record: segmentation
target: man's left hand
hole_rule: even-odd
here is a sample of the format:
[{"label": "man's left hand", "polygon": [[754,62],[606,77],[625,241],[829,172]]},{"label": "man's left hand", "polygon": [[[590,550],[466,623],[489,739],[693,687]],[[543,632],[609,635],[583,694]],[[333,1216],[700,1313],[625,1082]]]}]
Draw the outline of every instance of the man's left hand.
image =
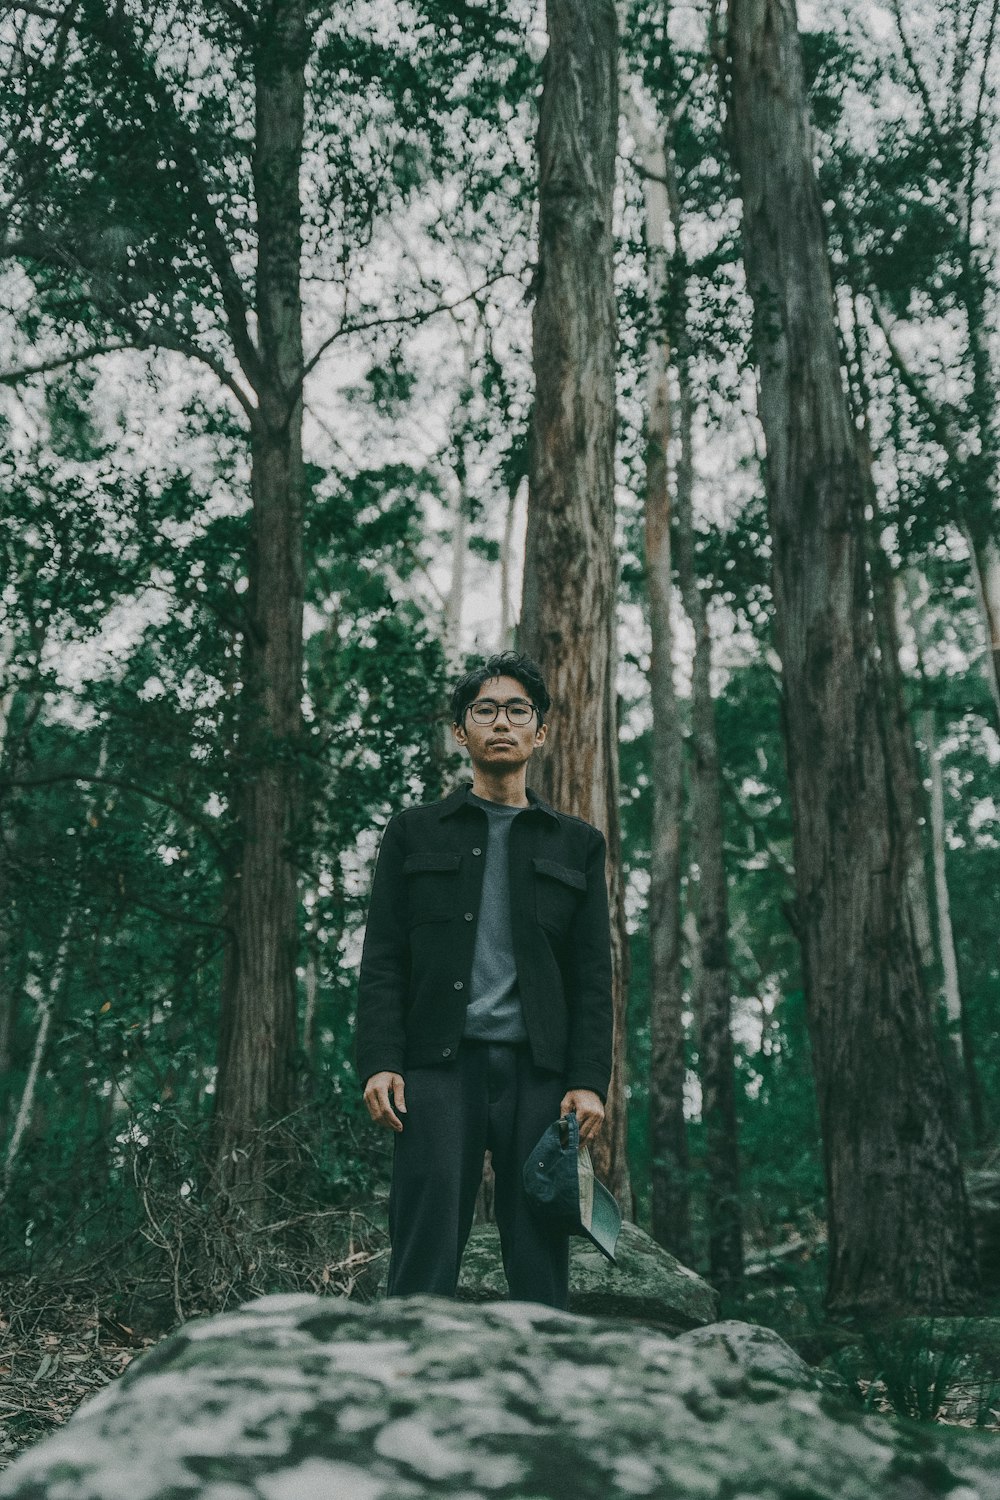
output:
[{"label": "man's left hand", "polygon": [[575,1110],[579,1126],[580,1143],[585,1144],[595,1139],[601,1130],[605,1114],[605,1110],[599,1095],[595,1092],[587,1089],[575,1089],[566,1092],[560,1104],[560,1116]]}]

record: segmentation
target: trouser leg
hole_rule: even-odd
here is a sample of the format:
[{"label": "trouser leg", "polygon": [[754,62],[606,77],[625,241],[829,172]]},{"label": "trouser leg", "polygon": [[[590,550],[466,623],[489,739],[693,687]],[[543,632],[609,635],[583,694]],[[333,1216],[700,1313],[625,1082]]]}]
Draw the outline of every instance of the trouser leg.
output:
[{"label": "trouser leg", "polygon": [[395,1137],[389,1216],[391,1252],[387,1292],[391,1297],[427,1293],[454,1297],[461,1258],[470,1230],[482,1171],[487,1132],[486,1047],[463,1045],[454,1066],[408,1070],[405,1075],[406,1114],[402,1116],[404,1130]]},{"label": "trouser leg", "polygon": [[504,1265],[511,1298],[565,1309],[568,1303],[569,1234],[535,1213],[524,1191],[522,1173],[525,1158],[548,1126],[557,1119],[564,1088],[560,1075],[534,1067],[528,1046],[489,1048],[489,1143],[495,1175],[495,1213],[500,1234]]}]

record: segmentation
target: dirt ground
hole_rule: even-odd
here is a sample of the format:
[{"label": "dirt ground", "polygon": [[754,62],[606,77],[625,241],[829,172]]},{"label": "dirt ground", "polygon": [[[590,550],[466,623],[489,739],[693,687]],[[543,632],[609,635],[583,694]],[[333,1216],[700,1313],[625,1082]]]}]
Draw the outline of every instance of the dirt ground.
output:
[{"label": "dirt ground", "polygon": [[137,1354],[157,1341],[155,1337],[139,1334],[102,1307],[98,1290],[76,1284],[60,1292],[8,1281],[0,1290],[0,1468],[5,1467],[23,1450],[33,1445],[67,1420],[81,1403],[118,1377]]}]

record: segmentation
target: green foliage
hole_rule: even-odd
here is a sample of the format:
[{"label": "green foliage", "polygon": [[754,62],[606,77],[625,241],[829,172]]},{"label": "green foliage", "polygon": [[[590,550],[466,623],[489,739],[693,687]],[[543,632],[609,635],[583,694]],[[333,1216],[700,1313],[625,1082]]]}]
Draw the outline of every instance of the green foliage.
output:
[{"label": "green foliage", "polygon": [[978,1325],[975,1319],[906,1319],[890,1325],[870,1325],[860,1327],[861,1344],[845,1347],[833,1361],[867,1410],[874,1406],[917,1421],[934,1422],[959,1405],[964,1409],[968,1403],[970,1387],[974,1387],[977,1413],[988,1407],[994,1392],[991,1382],[984,1383],[978,1372]]},{"label": "green foliage", "polygon": [[[496,596],[503,535],[529,467],[532,138],[541,67],[525,40],[528,13],[493,0],[410,0],[393,36],[370,6],[317,7],[313,16],[302,220],[309,348],[333,338],[334,358],[307,383],[305,723],[294,754],[302,788],[290,836],[300,893],[298,1097],[270,1222],[311,1214],[312,1223],[254,1237],[213,1193],[209,1171],[218,1011],[247,747],[240,715],[250,507],[245,408],[200,380],[134,358],[122,411],[108,412],[98,378],[77,365],[30,388],[0,429],[0,622],[10,705],[0,767],[0,1124],[9,1144],[43,1021],[51,1019],[30,1125],[6,1197],[0,1252],[6,1265],[39,1271],[153,1234],[144,1254],[172,1277],[178,1244],[185,1312],[263,1290],[303,1286],[331,1256],[315,1220],[384,1194],[390,1142],[371,1130],[358,1101],[350,1045],[361,928],[377,834],[396,806],[441,794],[457,766],[445,736],[442,552],[465,522],[470,576]],[[631,927],[629,1152],[640,1220],[648,1213],[650,739],[643,623],[644,362],[651,335],[686,342],[696,405],[697,562],[718,637],[716,719],[722,764],[744,1209],[751,1252],[808,1240],[799,1259],[764,1272],[748,1308],[783,1307],[802,1329],[821,1319],[823,1181],[805,1002],[795,932],[791,825],[771,633],[770,546],[761,466],[748,416],[749,314],[717,73],[693,24],[638,0],[623,13],[625,62],[671,131],[684,228],[673,244],[662,306],[647,301],[640,175],[623,169],[619,249],[623,845]],[[987,494],[965,323],[974,292],[988,314],[997,290],[972,278],[953,190],[968,178],[974,120],[966,108],[935,133],[894,42],[881,54],[831,24],[803,38],[833,258],[845,308],[844,369],[876,454],[881,539],[925,587],[911,708],[935,707],[944,759],[948,876],[962,985],[990,1135],[1000,1097],[996,748],[974,599],[956,519]],[[4,316],[31,354],[111,342],[183,353],[244,389],[232,299],[253,309],[256,249],[251,52],[238,7],[84,2],[56,24],[40,16],[1,32],[0,214],[20,268],[3,284]],[[876,294],[887,314],[913,330],[957,329],[956,344],[920,337],[921,379],[962,428],[957,450],[920,394],[898,378],[865,299]],[[898,1342],[879,1351],[883,1383],[898,1411],[933,1406],[948,1360]],[[702,1240],[703,1140],[692,1015],[688,1043],[695,1228]],[[676,645],[682,717],[688,641]],[[987,92],[978,125],[990,136],[995,102]],[[142,410],[164,426],[144,442]],[[886,79],[905,108],[886,107]]]},{"label": "green foliage", "polygon": [[[128,1240],[144,1223],[131,1148],[158,1160],[166,1181],[203,1183],[211,1118],[219,990],[226,936],[225,893],[237,835],[232,816],[244,770],[239,753],[241,594],[248,514],[232,508],[218,515],[190,473],[121,477],[84,420],[59,407],[59,441],[74,448],[67,473],[11,457],[1,535],[11,565],[3,624],[14,644],[15,693],[5,751],[2,805],[6,891],[4,1004],[11,1006],[10,1065],[0,1082],[0,1114],[9,1135],[29,1074],[40,1020],[50,1011],[51,1027],[31,1119],[7,1195],[0,1255],[13,1267],[60,1255],[76,1262],[110,1236]],[[304,793],[296,847],[303,899],[304,958],[312,967],[314,1011],[299,1064],[301,1107],[295,1122],[295,1192],[330,1207],[376,1192],[386,1173],[385,1147],[362,1116],[350,1056],[356,952],[372,849],[358,838],[404,800],[439,794],[450,764],[442,746],[442,648],[417,604],[396,598],[386,579],[411,577],[422,538],[420,507],[434,476],[390,465],[350,477],[310,470],[308,599],[316,620],[306,652],[307,721],[301,748]],[[119,600],[128,601],[133,625],[125,647],[68,686],[58,672],[59,653],[100,641]],[[139,607],[153,577],[169,609]],[[65,705],[58,717],[42,711],[49,702]]]}]

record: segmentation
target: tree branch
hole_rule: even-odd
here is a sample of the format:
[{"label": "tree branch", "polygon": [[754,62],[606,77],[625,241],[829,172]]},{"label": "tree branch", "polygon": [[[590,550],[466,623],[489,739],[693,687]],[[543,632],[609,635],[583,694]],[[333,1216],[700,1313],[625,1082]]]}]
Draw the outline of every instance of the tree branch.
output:
[{"label": "tree branch", "polygon": [[94,29],[98,39],[115,51],[126,51],[133,65],[143,78],[150,93],[173,127],[176,137],[170,144],[182,156],[189,180],[195,191],[208,258],[218,280],[230,335],[237,358],[251,385],[258,390],[262,375],[259,352],[249,331],[248,310],[242,284],[236,272],[224,237],[219,228],[197,152],[190,138],[190,133],[156,67],[124,21],[124,12],[116,6],[113,21],[110,16]]},{"label": "tree branch", "polygon": [[198,918],[179,911],[169,909],[149,900],[126,894],[125,900],[131,905],[150,912],[168,921],[182,925],[191,925],[230,935],[231,929],[224,923],[207,919]]},{"label": "tree branch", "polygon": [[100,773],[88,773],[73,769],[55,769],[27,775],[0,776],[0,793],[14,789],[51,785],[64,782],[107,785],[126,792],[131,792],[147,800],[165,807],[203,834],[220,853],[226,846],[211,826],[173,799],[127,779]]},{"label": "tree branch", "polygon": [[[92,8],[82,20],[90,23],[84,27],[78,17],[77,28],[99,45],[116,56],[141,78],[156,113],[155,122],[179,162],[195,202],[197,227],[210,269],[220,290],[226,326],[238,362],[252,388],[258,390],[262,380],[261,358],[249,329],[248,304],[224,236],[220,229],[190,131],[156,66],[130,28],[121,6],[112,13],[98,16]],[[28,232],[0,246],[0,257],[18,257],[68,263],[66,252],[45,238]],[[251,409],[244,395],[238,396],[247,411]],[[95,262],[89,269],[99,271],[103,268]],[[236,391],[230,377],[224,382]],[[120,307],[119,316],[125,316],[125,309]]]},{"label": "tree branch", "polygon": [[987,77],[992,59],[1000,5],[1000,0],[992,0],[986,40],[984,46],[975,108],[971,122],[969,154],[966,182],[967,224],[966,233],[971,236],[972,207],[975,191],[975,183],[981,156],[981,149],[983,144],[982,117],[987,85]]},{"label": "tree branch", "polygon": [[175,330],[168,327],[158,326],[145,331],[137,325],[134,346],[136,350],[156,349],[178,353],[202,364],[212,372],[224,387],[232,392],[252,424],[257,420],[257,408],[253,401],[219,358],[195,343],[190,343]]},{"label": "tree branch", "polygon": [[75,1],[66,7],[65,11],[57,11],[50,8],[32,3],[23,3],[23,0],[0,0],[0,13],[14,11],[41,19],[63,23],[74,9]]},{"label": "tree branch", "polygon": [[443,312],[450,312],[470,301],[474,301],[487,289],[505,279],[516,279],[513,272],[498,272],[472,291],[450,303],[440,303],[433,307],[413,313],[366,320],[355,323],[341,322],[336,331],[323,341],[304,365],[298,389],[294,394],[296,400],[302,385],[315,368],[325,353],[341,338],[379,328],[408,325],[416,327]]},{"label": "tree branch", "polygon": [[924,107],[928,122],[935,137],[940,153],[942,149],[943,132],[930,96],[930,92],[921,72],[903,23],[900,0],[891,0],[891,5],[904,58],[910,71]]},{"label": "tree branch", "polygon": [[246,42],[252,42],[257,35],[254,19],[250,13],[233,0],[213,0],[214,4],[221,10],[237,29]]},{"label": "tree branch", "polygon": [[127,342],[102,343],[89,346],[81,350],[0,372],[0,386],[14,386],[27,379],[86,361],[110,353],[131,349],[133,345]]},{"label": "tree branch", "polygon": [[[252,422],[256,419],[257,409],[252,399],[218,356],[187,339],[175,328],[162,325],[143,326],[128,306],[112,296],[101,296],[98,289],[92,289],[91,298],[96,309],[104,316],[125,326],[131,336],[120,343],[95,345],[80,353],[75,353],[6,374],[0,374],[0,385],[11,385],[22,379],[106,352],[159,349],[177,353],[202,364],[212,372],[223,386],[230,390]],[[75,270],[93,271],[99,268],[41,236],[29,234],[0,243],[0,260],[14,258],[66,265]]]},{"label": "tree branch", "polygon": [[894,331],[886,318],[876,294],[869,288],[864,288],[865,294],[876,324],[884,340],[892,362],[903,385],[930,423],[935,436],[952,462],[960,465],[961,433],[955,422],[954,414],[942,403],[935,402],[924,382],[913,370],[897,343]]}]

